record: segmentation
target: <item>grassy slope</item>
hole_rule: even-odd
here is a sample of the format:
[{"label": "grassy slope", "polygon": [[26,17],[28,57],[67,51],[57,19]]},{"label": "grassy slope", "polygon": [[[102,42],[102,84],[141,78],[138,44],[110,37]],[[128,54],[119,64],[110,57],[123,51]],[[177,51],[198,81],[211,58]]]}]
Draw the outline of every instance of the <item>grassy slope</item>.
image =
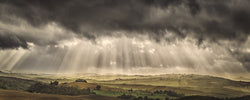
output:
[{"label": "grassy slope", "polygon": [[[110,97],[116,97],[120,96],[124,94],[128,95],[132,95],[136,97],[142,96],[140,97],[148,96],[148,98],[155,98],[153,99],[160,98],[162,100],[163,100],[167,97],[169,97],[168,95],[164,94],[156,94],[152,95],[151,92],[144,92],[146,91],[141,92],[140,90],[135,90],[132,92],[128,92],[128,90],[124,88],[125,89],[118,87],[114,87],[111,85],[106,85],[108,86],[103,85],[101,86],[101,90],[94,90],[94,88],[99,84],[94,83],[90,83],[78,82],[71,82],[73,83],[61,84],[61,86],[76,87],[80,89],[84,89],[89,88],[98,95]],[[147,85],[146,87],[148,87]],[[171,96],[170,98],[172,98]]]},{"label": "grassy slope", "polygon": [[0,89],[3,88],[1,89],[15,90],[19,90],[23,91],[27,90],[30,86],[36,83],[37,81],[30,80],[17,78],[11,77],[6,77],[0,76]]},{"label": "grassy slope", "polygon": [[9,90],[0,90],[0,100],[100,100],[101,97],[102,99],[103,100],[121,100],[117,98],[108,97],[93,95],[89,95],[73,96],[58,95],[46,94],[41,94],[25,92]]},{"label": "grassy slope", "polygon": [[179,75],[175,74],[177,75],[166,75],[147,77],[142,78],[124,79],[115,80],[103,81],[98,82],[104,84],[107,86],[122,88],[127,89],[131,88],[140,90],[141,89],[153,91],[158,90],[171,90],[189,95],[205,95],[223,97],[231,97],[249,95],[250,93],[250,83],[248,82],[234,81],[222,78],[202,75]]},{"label": "grassy slope", "polygon": [[[91,90],[95,89],[98,84],[94,83],[90,83],[78,82],[70,82],[72,83],[62,84],[61,85],[61,86],[74,87],[76,87],[80,89],[85,89],[90,88]],[[101,86],[101,89],[104,90],[119,91],[124,91],[124,90],[120,88],[116,88],[105,86]]]},{"label": "grassy slope", "polygon": [[4,75],[5,76],[13,76],[13,77],[17,76],[23,78],[28,79],[45,82],[49,82],[51,80],[58,80],[60,83],[65,82],[71,82],[78,78],[88,79],[86,80],[91,84],[69,83],[66,85],[79,87],[84,88],[86,88],[85,84],[86,85],[92,85],[90,86],[86,86],[93,89],[97,84],[101,84],[102,85],[102,89],[107,90],[113,90],[117,88],[121,88],[117,91],[133,88],[133,90],[147,90],[151,91],[160,90],[168,90],[175,91],[179,93],[183,93],[187,95],[205,95],[212,96],[225,97],[229,96],[230,97],[248,95],[250,94],[250,82],[235,81],[217,77],[213,77],[204,75],[187,75],[177,74],[157,75],[153,76],[133,75],[95,75],[97,74],[91,75],[86,74],[82,75],[79,75],[79,77],[47,77],[51,75],[47,75],[27,74],[13,73],[0,73],[0,76]]},{"label": "grassy slope", "polygon": [[128,95],[132,95],[136,97],[143,97],[148,96],[146,97],[155,99],[160,98],[158,99],[163,100],[167,97],[172,98],[172,99],[176,97],[171,97],[165,94],[154,94],[152,95],[151,93],[147,93],[138,91],[128,92],[115,91],[101,90],[94,90],[94,92],[98,95],[106,96],[111,97],[116,97],[120,96],[124,94]]}]

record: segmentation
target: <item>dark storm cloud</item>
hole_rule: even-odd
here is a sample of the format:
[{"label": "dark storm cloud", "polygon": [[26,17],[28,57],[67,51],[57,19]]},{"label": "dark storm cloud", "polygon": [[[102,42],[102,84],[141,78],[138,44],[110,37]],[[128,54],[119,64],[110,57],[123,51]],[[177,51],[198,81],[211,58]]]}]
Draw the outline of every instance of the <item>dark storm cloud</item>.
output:
[{"label": "dark storm cloud", "polygon": [[[59,0],[61,1],[53,0],[2,0],[1,3],[9,5],[11,8],[7,9],[9,14],[18,16],[27,20],[33,25],[37,26],[45,24],[52,21],[55,21],[61,24],[68,29],[75,31],[75,32],[92,39],[97,36],[107,34],[105,35],[110,35],[110,31],[118,30],[135,31],[140,31],[137,33],[143,33],[143,31],[150,31],[154,37],[154,35],[158,36],[163,34],[162,31],[167,28],[170,30],[176,31],[177,34],[179,30],[175,27],[166,23],[146,23],[147,18],[150,12],[149,12],[152,7],[159,7],[162,9],[166,9],[170,6],[177,6],[184,3],[188,6],[193,14],[198,12],[199,6],[195,0],[186,1],[176,0],[126,0],[128,1],[120,0],[75,0],[71,1],[67,0]],[[97,34],[93,34],[94,31]]]},{"label": "dark storm cloud", "polygon": [[[153,37],[160,38],[165,34],[164,30],[166,29],[175,33],[182,37],[182,38],[189,34],[189,33],[183,31],[193,32],[196,37],[209,40],[216,41],[219,39],[224,39],[244,41],[246,37],[238,37],[238,34],[249,35],[250,18],[250,13],[248,5],[250,0],[241,0],[237,1],[233,0],[220,0],[222,1],[212,0],[207,1],[199,0],[125,0],[65,0],[1,0],[1,4],[6,4],[13,8],[7,9],[8,14],[17,16],[25,19],[35,26],[40,26],[52,21],[59,23],[66,28],[74,31],[79,34],[91,39],[95,39],[97,36],[104,35],[112,35],[111,31],[124,30],[129,32],[134,31],[138,31],[139,34],[143,34],[147,33]],[[154,8],[165,10],[169,10],[171,13],[162,12],[161,15],[155,15],[159,13]],[[161,16],[161,19],[156,19]]]},{"label": "dark storm cloud", "polygon": [[[169,34],[166,30],[172,33],[174,33],[177,38],[183,38],[190,36],[198,40],[197,44],[201,46],[204,40],[217,43],[221,40],[233,41],[238,45],[243,44],[247,39],[250,33],[250,0],[0,0],[1,8],[0,14],[2,15],[13,16],[26,20],[34,27],[39,27],[47,24],[51,22],[56,22],[66,29],[72,31],[78,35],[80,35],[90,39],[95,39],[99,36],[113,36],[115,31],[126,31],[125,35],[144,34],[149,36],[157,41],[164,39],[170,41],[176,40],[164,36]],[[16,37],[1,35],[1,48],[11,48],[20,47],[27,48],[26,40],[24,40],[19,37]],[[243,63],[249,60],[249,56],[239,52],[240,53],[235,53],[237,58]],[[42,39],[38,43],[42,43],[47,40]],[[35,39],[31,39],[30,42],[35,41]],[[0,15],[0,20],[3,20]],[[9,42],[3,42],[5,41],[11,41]]]},{"label": "dark storm cloud", "polygon": [[18,36],[12,35],[0,35],[0,49],[12,49],[21,47],[27,49],[28,47],[26,40]]}]

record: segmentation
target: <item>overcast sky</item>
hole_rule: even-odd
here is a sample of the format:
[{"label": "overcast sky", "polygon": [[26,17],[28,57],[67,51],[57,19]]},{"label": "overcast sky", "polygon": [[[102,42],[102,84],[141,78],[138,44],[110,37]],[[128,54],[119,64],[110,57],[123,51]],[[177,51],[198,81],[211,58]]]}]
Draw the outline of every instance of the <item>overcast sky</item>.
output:
[{"label": "overcast sky", "polygon": [[250,0],[0,0],[0,70],[5,70],[18,72],[37,73],[105,73],[134,74],[154,74],[177,73],[217,74],[249,74],[250,68]]}]

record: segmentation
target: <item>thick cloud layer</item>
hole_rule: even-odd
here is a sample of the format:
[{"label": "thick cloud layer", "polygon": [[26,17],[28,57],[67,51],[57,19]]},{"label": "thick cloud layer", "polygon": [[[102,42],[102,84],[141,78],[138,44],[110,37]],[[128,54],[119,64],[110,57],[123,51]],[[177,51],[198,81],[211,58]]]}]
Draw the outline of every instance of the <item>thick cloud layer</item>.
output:
[{"label": "thick cloud layer", "polygon": [[3,36],[0,36],[0,48],[4,49],[7,48],[16,48],[20,47],[24,48],[28,48],[28,46],[27,42],[23,39],[17,36],[13,35],[4,35],[0,34]]},{"label": "thick cloud layer", "polygon": [[0,0],[0,49],[29,48],[28,44],[32,43],[39,46],[45,46],[58,45],[61,41],[84,37],[96,43],[99,37],[118,37],[125,36],[133,38],[140,38],[137,36],[146,36],[160,44],[162,41],[170,43],[187,38],[192,38],[196,40],[198,46],[202,46],[205,48],[211,48],[207,45],[205,46],[203,42],[214,43],[220,45],[222,48],[227,49],[230,54],[249,70],[250,52],[246,51],[250,48],[249,44],[250,24],[250,0],[169,0]]},{"label": "thick cloud layer", "polygon": [[72,1],[64,0],[21,0],[1,0],[2,7],[1,15],[16,16],[24,19],[34,26],[38,26],[46,24],[53,21],[58,23],[65,27],[89,38],[95,38],[101,35],[112,35],[110,31],[124,30],[129,32],[132,31],[138,31],[138,34],[143,34],[147,33],[159,39],[162,35],[166,34],[165,30],[173,31],[174,32],[182,37],[192,33],[201,40],[206,39],[216,41],[219,39],[223,39],[236,40],[240,42],[246,40],[246,36],[249,32],[250,21],[249,0],[219,0],[221,1],[213,0],[206,1],[202,0],[131,0],[70,0]]}]

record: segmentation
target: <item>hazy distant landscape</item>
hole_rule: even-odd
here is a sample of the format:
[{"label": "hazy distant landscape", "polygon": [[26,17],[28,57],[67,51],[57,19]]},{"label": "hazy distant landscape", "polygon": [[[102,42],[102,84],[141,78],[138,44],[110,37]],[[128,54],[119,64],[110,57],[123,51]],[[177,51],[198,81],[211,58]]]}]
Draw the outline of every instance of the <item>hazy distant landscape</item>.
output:
[{"label": "hazy distant landscape", "polygon": [[[6,98],[14,100],[17,96],[20,100],[29,100],[29,98],[46,99],[54,100],[55,98],[65,100],[69,100],[73,99],[78,100],[84,99],[91,100],[97,100],[101,97],[105,100],[117,100],[121,99],[138,100],[152,100],[150,99],[159,100],[173,99],[182,100],[194,100],[192,99],[182,99],[190,97],[195,98],[205,98],[202,100],[214,100],[208,98],[216,98],[224,100],[230,100],[224,98],[233,98],[244,97],[249,99],[250,91],[250,82],[240,81],[236,81],[223,78],[205,75],[185,74],[175,74],[153,75],[109,75],[87,74],[77,75],[83,77],[69,77],[61,76],[50,74],[24,74],[20,73],[0,72],[0,94],[1,92],[0,98]],[[30,98],[29,95],[35,96]],[[97,86],[101,86],[98,89]],[[239,100],[237,99],[231,99],[234,100]]]}]

